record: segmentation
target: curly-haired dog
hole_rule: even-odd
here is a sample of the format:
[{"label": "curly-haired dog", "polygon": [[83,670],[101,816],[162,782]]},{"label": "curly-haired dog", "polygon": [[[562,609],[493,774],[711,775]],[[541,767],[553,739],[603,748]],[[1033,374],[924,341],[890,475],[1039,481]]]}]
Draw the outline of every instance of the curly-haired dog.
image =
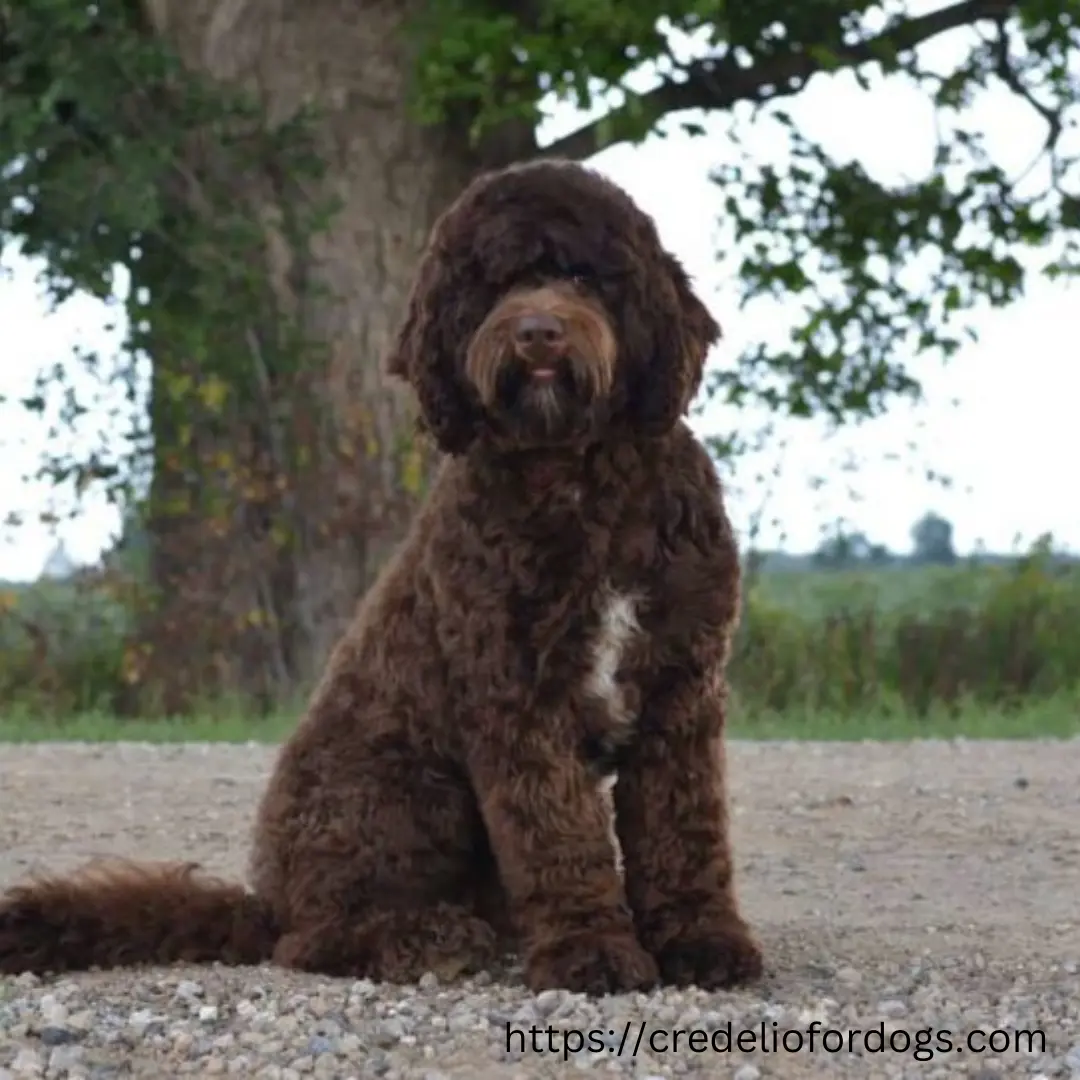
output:
[{"label": "curly-haired dog", "polygon": [[[412,528],[337,647],[302,722],[283,748],[258,812],[250,890],[204,877],[191,865],[108,865],[15,887],[0,898],[0,970],[12,972],[169,961],[273,962],[308,971],[406,982],[430,969],[447,976],[482,968],[508,943],[520,946],[529,986],[617,993],[663,981],[719,988],[759,976],[762,956],[736,905],[726,811],[723,741],[727,657],[740,594],[737,551],[713,466],[683,419],[719,329],[646,215],[618,187],[576,163],[545,161],[486,174],[467,189],[434,227],[387,368],[415,388],[424,425],[447,454]],[[612,844],[611,804],[623,873]],[[602,781],[616,774],[612,801]]]}]

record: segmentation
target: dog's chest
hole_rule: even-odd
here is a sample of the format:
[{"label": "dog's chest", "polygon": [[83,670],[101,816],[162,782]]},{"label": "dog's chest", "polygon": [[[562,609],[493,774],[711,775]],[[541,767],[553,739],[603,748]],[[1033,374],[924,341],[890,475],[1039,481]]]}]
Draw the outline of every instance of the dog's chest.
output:
[{"label": "dog's chest", "polygon": [[621,676],[634,647],[641,641],[642,630],[639,620],[640,598],[635,594],[605,585],[600,591],[594,606],[598,616],[587,643],[584,689],[587,698],[598,707],[589,734],[589,755],[603,772],[611,771],[619,748],[631,735],[636,715],[637,705],[630,685]]}]

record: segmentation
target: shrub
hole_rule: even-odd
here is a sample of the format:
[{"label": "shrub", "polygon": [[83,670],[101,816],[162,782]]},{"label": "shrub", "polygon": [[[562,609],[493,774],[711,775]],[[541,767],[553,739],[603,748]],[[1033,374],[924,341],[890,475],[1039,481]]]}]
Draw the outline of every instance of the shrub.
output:
[{"label": "shrub", "polygon": [[[798,707],[847,711],[895,701],[922,716],[937,705],[956,706],[964,702],[1010,706],[1036,698],[1047,698],[1080,685],[1080,569],[1037,553],[1012,564],[937,570],[888,570],[843,580],[839,575],[808,573],[807,578],[829,578],[814,595],[808,587],[788,589],[789,603],[780,602],[778,583],[763,576],[749,591],[732,665],[732,681],[742,702],[776,712]],[[866,586],[875,575],[880,581],[877,591]],[[908,590],[899,590],[906,577]]]},{"label": "shrub", "polygon": [[[781,713],[820,710],[842,714],[897,707],[920,715],[973,703],[1006,708],[1080,688],[1080,566],[1060,563],[1039,552],[1011,564],[946,568],[881,568],[855,574],[814,571],[762,575],[750,586],[732,660],[731,681],[741,709]],[[154,688],[140,679],[139,652],[129,633],[134,623],[132,586],[117,572],[96,571],[62,582],[46,581],[27,587],[0,589],[0,710],[44,717],[96,712],[118,715],[153,714]]]}]

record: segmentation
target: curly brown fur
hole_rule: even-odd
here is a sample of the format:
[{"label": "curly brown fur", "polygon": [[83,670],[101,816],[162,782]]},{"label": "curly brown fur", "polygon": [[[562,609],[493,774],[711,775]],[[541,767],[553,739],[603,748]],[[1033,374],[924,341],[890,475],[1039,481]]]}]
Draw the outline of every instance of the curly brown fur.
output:
[{"label": "curly brown fur", "polygon": [[[714,469],[683,419],[719,329],[646,215],[617,187],[577,164],[546,161],[483,176],[442,216],[431,237],[387,368],[413,385],[425,425],[447,454],[411,530],[334,652],[302,722],[283,748],[259,809],[252,861],[253,895],[186,875],[145,872],[19,888],[0,900],[0,969],[8,971],[198,957],[238,961],[266,956],[291,968],[396,981],[412,980],[428,969],[450,976],[482,968],[507,944],[521,947],[529,986],[621,992],[663,980],[718,988],[758,976],[762,955],[735,903],[726,811],[723,745],[727,662],[740,588],[737,550]],[[615,773],[614,820],[625,872],[617,868],[604,780]]]},{"label": "curly brown fur", "polygon": [[218,961],[233,964],[255,964],[267,957],[277,936],[270,907],[241,887],[201,874],[194,863],[138,863],[117,859],[90,863],[68,877],[42,876],[9,889],[0,900],[0,972],[79,970],[95,966],[113,966],[130,961],[144,963],[185,961],[191,963]]}]

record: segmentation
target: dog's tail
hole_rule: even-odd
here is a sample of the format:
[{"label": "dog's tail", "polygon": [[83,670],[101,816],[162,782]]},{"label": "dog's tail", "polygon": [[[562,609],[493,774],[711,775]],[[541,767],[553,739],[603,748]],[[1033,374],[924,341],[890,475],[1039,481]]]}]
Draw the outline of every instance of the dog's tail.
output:
[{"label": "dog's tail", "polygon": [[90,863],[69,876],[38,877],[0,893],[0,974],[41,973],[181,962],[239,965],[255,964],[271,957],[278,933],[270,906],[238,885],[202,874],[196,863],[136,863],[124,860],[111,860],[107,863]]}]

